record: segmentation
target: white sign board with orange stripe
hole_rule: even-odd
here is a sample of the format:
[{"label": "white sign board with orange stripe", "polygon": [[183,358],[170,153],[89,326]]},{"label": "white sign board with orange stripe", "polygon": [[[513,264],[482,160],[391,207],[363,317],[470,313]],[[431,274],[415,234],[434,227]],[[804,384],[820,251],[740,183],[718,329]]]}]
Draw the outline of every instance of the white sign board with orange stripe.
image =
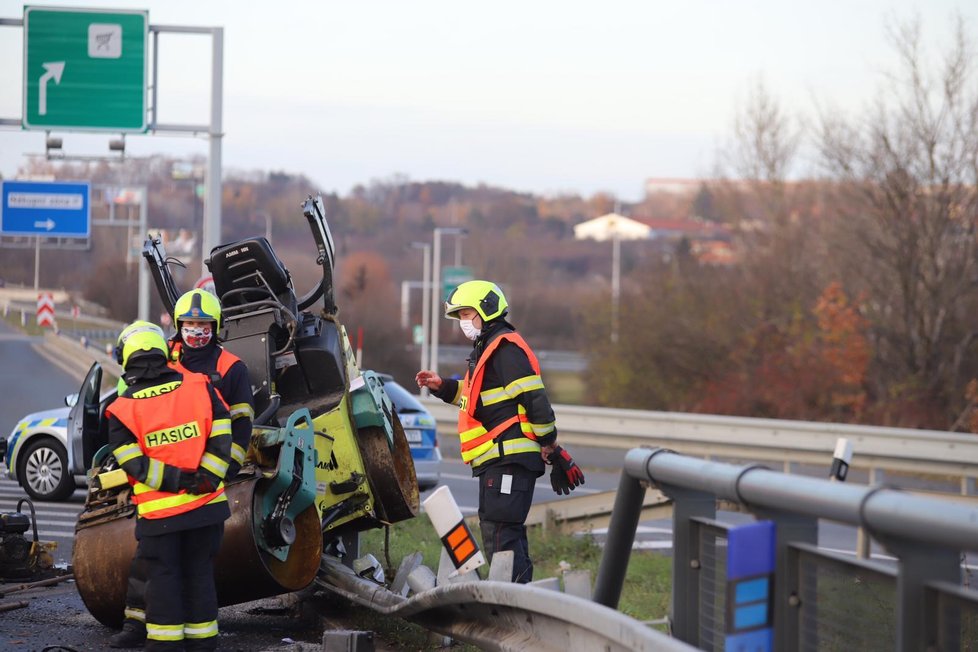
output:
[{"label": "white sign board with orange stripe", "polygon": [[423,501],[424,508],[441,540],[448,555],[456,569],[452,577],[470,572],[485,564],[485,559],[459,509],[448,486],[442,485]]}]

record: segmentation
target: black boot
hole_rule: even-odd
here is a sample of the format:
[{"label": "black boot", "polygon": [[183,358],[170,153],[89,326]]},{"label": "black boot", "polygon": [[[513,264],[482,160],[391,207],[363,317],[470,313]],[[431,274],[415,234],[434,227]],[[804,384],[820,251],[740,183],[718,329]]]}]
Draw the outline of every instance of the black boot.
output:
[{"label": "black boot", "polygon": [[121,631],[110,638],[109,644],[113,648],[140,648],[144,646],[146,639],[146,629],[144,623],[128,619],[125,620]]}]

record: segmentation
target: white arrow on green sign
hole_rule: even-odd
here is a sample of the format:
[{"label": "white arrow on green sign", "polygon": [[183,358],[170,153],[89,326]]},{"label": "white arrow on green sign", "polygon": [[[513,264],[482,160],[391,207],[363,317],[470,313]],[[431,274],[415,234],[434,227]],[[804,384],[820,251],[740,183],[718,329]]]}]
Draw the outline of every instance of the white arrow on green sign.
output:
[{"label": "white arrow on green sign", "polygon": [[25,55],[24,60],[24,102],[22,124],[25,129],[145,132],[147,127],[147,45],[148,11],[72,9],[26,6],[24,12]]}]

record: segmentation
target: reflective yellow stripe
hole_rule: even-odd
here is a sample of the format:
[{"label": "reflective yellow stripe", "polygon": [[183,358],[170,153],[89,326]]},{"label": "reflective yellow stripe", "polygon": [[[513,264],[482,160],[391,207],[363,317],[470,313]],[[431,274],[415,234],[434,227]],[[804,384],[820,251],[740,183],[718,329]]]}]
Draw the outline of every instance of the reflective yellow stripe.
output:
[{"label": "reflective yellow stripe", "polygon": [[[521,453],[535,453],[539,454],[541,448],[539,444],[530,440],[521,438],[519,439],[503,441],[503,455],[509,455]],[[488,450],[471,462],[472,467],[474,468],[488,461],[499,457],[499,445],[492,444],[490,450]]]},{"label": "reflective yellow stripe", "polygon": [[172,381],[163,384],[143,389],[132,393],[131,397],[135,399],[149,398],[170,392],[181,386],[182,381]]},{"label": "reflective yellow stripe", "polygon": [[480,398],[484,406],[490,405],[510,399],[515,399],[524,393],[545,388],[540,375],[531,375],[514,380],[504,387],[488,389],[480,393]]},{"label": "reflective yellow stripe", "polygon": [[121,465],[139,456],[143,455],[141,448],[137,443],[133,443],[123,445],[113,450],[113,453],[117,461]]},{"label": "reflective yellow stripe", "polygon": [[217,620],[198,623],[185,623],[183,629],[185,637],[189,639],[200,639],[213,637],[219,635],[218,624]]},{"label": "reflective yellow stripe", "polygon": [[213,422],[211,432],[209,437],[213,437],[231,434],[231,419],[218,419]]},{"label": "reflective yellow stripe", "polygon": [[555,430],[555,422],[549,422],[551,423],[542,424],[528,423],[536,437],[540,438],[548,435]]},{"label": "reflective yellow stripe", "polygon": [[236,443],[232,443],[231,450],[231,456],[233,461],[240,465],[243,464],[246,456],[246,452],[244,448]]},{"label": "reflective yellow stripe", "polygon": [[491,448],[495,450],[497,447],[495,440],[489,440],[472,449],[461,452],[462,461],[467,463],[481,455]]},{"label": "reflective yellow stripe", "polygon": [[[175,494],[138,504],[138,510],[140,515],[172,507],[178,507],[199,500],[201,496],[187,493],[185,494]],[[208,501],[207,505],[228,500],[223,492],[216,500]],[[140,485],[136,484],[136,494],[153,490],[146,488],[141,492],[139,490]]]},{"label": "reflective yellow stripe", "polygon": [[124,618],[134,620],[145,623],[145,611],[142,609],[127,606],[124,611]]},{"label": "reflective yellow stripe", "polygon": [[223,478],[227,472],[229,463],[219,457],[208,452],[205,452],[200,462],[200,467],[209,471],[218,477]]},{"label": "reflective yellow stripe", "polygon": [[463,444],[479,437],[489,431],[481,425],[477,427],[464,432],[460,433],[460,440]]},{"label": "reflective yellow stripe", "polygon": [[454,405],[460,405],[463,394],[463,382],[458,382],[455,396],[448,402]]},{"label": "reflective yellow stripe", "polygon": [[157,490],[161,487],[163,479],[164,463],[156,459],[149,458],[149,467],[147,473],[145,484],[150,487]]},{"label": "reflective yellow stripe", "polygon": [[161,641],[179,641],[184,639],[184,624],[174,625],[163,625],[146,622],[147,639]]},{"label": "reflective yellow stripe", "polygon": [[480,393],[480,398],[484,406],[488,406],[507,400],[508,396],[506,395],[505,388],[500,387],[487,390]]},{"label": "reflective yellow stripe", "polygon": [[55,418],[49,418],[43,419],[38,423],[36,427],[48,427],[54,424],[57,420],[56,416]]},{"label": "reflective yellow stripe", "polygon": [[237,420],[239,418],[246,417],[253,420],[254,416],[253,408],[247,403],[240,403],[229,406],[231,421]]}]

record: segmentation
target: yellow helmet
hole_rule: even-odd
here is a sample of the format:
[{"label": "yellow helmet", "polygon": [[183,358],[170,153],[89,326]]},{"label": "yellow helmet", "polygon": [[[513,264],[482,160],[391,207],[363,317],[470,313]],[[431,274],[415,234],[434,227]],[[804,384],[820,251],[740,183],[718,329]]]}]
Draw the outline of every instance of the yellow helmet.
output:
[{"label": "yellow helmet", "polygon": [[459,285],[450,293],[448,299],[445,303],[445,316],[449,318],[458,319],[458,311],[466,307],[475,309],[484,321],[487,322],[506,314],[508,306],[507,300],[498,286],[491,282],[483,280],[472,280]]},{"label": "yellow helmet", "polygon": [[159,353],[164,359],[168,357],[169,350],[163,331],[159,326],[145,321],[136,321],[124,328],[119,337],[115,351],[117,360],[125,368],[133,355],[139,356],[145,353]]},{"label": "yellow helmet", "polygon": [[217,330],[221,329],[221,308],[220,301],[211,293],[201,289],[195,289],[185,293],[177,300],[174,310],[174,326],[178,328],[180,322],[186,320],[215,321]]}]

